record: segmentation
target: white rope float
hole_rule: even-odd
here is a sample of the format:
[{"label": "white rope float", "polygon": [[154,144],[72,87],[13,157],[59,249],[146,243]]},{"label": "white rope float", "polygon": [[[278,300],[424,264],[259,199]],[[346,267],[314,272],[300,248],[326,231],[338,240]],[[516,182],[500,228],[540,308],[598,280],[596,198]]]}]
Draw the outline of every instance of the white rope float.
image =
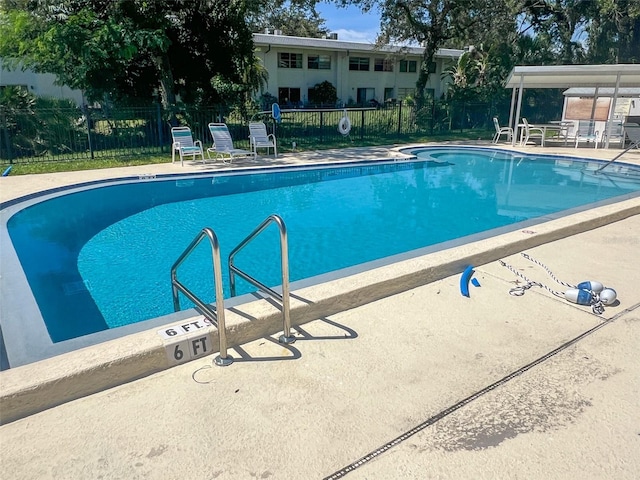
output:
[{"label": "white rope float", "polygon": [[351,128],[351,122],[348,116],[346,109],[345,108],[343,117],[340,120],[338,124],[338,132],[344,136],[349,135]]}]

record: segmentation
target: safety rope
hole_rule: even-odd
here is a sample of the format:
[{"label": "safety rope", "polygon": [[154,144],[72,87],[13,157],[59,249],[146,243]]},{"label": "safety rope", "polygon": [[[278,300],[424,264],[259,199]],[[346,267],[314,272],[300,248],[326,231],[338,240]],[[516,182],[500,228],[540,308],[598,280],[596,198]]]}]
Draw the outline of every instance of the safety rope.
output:
[{"label": "safety rope", "polygon": [[526,253],[522,252],[521,255],[526,259],[538,265],[544,269],[550,275],[553,280],[561,285],[571,288],[577,288],[576,286],[559,280],[547,266],[530,256]]},{"label": "safety rope", "polygon": [[509,290],[509,294],[515,296],[520,296],[524,295],[525,291],[529,289],[534,286],[543,288],[547,290],[555,296],[559,297],[564,299],[565,297],[563,293],[553,290],[547,286],[539,282],[532,281],[513,267],[501,260],[498,260],[500,264],[508,269],[513,273],[527,282],[526,284],[515,287]]},{"label": "safety rope", "polygon": [[[527,283],[510,289],[508,294],[515,296],[522,296],[529,289],[535,286],[540,287],[545,289],[558,298],[567,299],[564,293],[553,290],[547,286],[539,282],[532,281],[523,274],[510,265],[499,259],[500,264],[508,269],[517,276],[525,280]],[[559,284],[567,287],[576,289],[577,286],[564,282],[557,278],[547,266],[525,253],[521,253],[522,256],[528,260],[542,267],[551,277],[555,281]],[[591,304],[592,310],[595,314],[600,315],[604,312],[604,303],[599,299],[599,294],[590,289],[591,299]]]}]

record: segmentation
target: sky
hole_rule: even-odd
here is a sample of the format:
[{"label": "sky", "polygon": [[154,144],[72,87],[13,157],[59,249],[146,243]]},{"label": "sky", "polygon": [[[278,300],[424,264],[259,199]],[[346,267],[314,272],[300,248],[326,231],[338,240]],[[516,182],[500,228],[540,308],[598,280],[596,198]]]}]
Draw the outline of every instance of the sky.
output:
[{"label": "sky", "polygon": [[376,12],[363,14],[359,8],[351,6],[347,8],[338,8],[334,3],[318,3],[315,8],[323,19],[324,17],[326,27],[332,32],[338,33],[338,39],[346,41],[367,42],[373,43],[379,30],[379,16]]}]

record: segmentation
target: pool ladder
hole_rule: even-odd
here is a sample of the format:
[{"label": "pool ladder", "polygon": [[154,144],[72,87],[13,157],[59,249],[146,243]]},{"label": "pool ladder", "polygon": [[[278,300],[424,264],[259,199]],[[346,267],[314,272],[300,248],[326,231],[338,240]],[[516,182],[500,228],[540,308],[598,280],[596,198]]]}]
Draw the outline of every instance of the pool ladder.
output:
[{"label": "pool ladder", "polygon": [[[289,274],[287,232],[285,224],[281,217],[274,214],[266,218],[262,223],[230,252],[228,262],[231,297],[236,296],[236,286],[235,275],[239,276],[280,303],[283,315],[283,334],[278,338],[281,343],[290,344],[295,342],[295,337],[291,334]],[[233,358],[227,354],[226,329],[224,311],[224,299],[219,242],[215,233],[211,228],[205,227],[194,239],[176,261],[171,269],[171,279],[174,309],[177,313],[180,309],[179,293],[181,292],[195,304],[197,310],[207,318],[219,330],[219,355],[214,360],[215,365],[224,366],[233,363]],[[282,278],[282,294],[275,291],[240,269],[234,263],[235,255],[267,228],[272,223],[276,224],[280,233],[281,270]],[[193,251],[206,237],[209,241],[212,253],[213,277],[216,299],[215,307],[209,306],[177,279],[177,270],[180,266]]]}]

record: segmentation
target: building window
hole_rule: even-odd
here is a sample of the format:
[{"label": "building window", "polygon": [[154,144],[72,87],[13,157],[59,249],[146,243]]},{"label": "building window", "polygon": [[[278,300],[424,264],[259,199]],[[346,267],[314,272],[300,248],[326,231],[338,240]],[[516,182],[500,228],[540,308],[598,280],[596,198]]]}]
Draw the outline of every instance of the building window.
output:
[{"label": "building window", "polygon": [[384,102],[393,100],[394,96],[394,88],[385,88],[384,91]]},{"label": "building window", "polygon": [[415,93],[415,89],[413,88],[398,88],[398,99],[401,100],[409,96],[409,97],[413,97]]},{"label": "building window", "polygon": [[370,59],[367,57],[349,57],[349,70],[356,71],[369,71],[369,65]]},{"label": "building window", "polygon": [[435,73],[436,71],[436,62],[432,61],[428,63],[428,72],[431,73]]},{"label": "building window", "polygon": [[327,70],[331,68],[331,55],[308,55],[308,61],[307,68],[310,69],[327,69]]},{"label": "building window", "polygon": [[302,60],[303,62],[302,54],[296,53],[292,53],[281,52],[279,55],[279,68],[302,68]]},{"label": "building window", "polygon": [[301,95],[300,88],[280,87],[278,90],[278,102],[281,106],[292,107],[298,107],[301,99]]},{"label": "building window", "polygon": [[415,73],[417,70],[417,61],[415,60],[400,60],[399,69],[400,72],[407,73],[407,72],[411,73]]},{"label": "building window", "polygon": [[393,70],[393,62],[390,60],[382,58],[375,58],[374,63],[374,71],[392,72]]},{"label": "building window", "polygon": [[357,104],[364,105],[373,100],[375,100],[375,88],[357,88]]}]

